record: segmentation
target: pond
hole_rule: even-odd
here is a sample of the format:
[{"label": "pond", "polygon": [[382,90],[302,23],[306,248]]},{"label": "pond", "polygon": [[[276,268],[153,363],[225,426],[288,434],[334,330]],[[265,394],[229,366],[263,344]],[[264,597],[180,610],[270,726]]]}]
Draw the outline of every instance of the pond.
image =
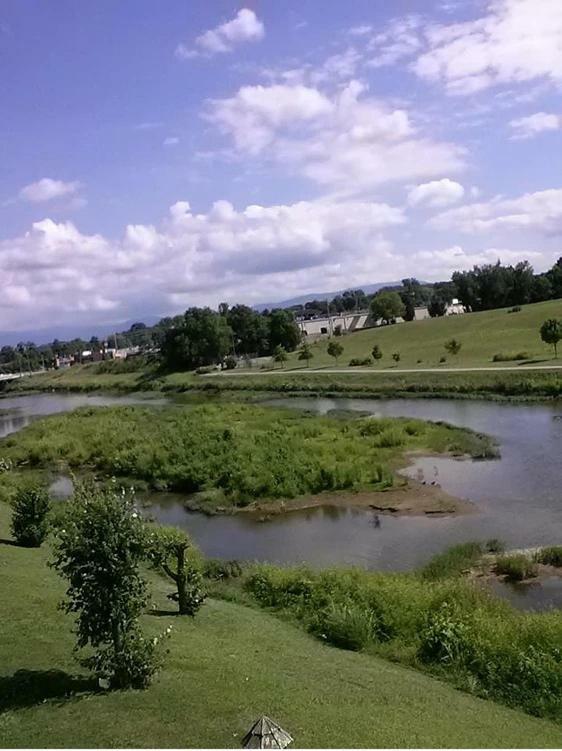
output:
[{"label": "pond", "polygon": [[[427,480],[439,482],[450,494],[475,502],[475,513],[448,517],[379,516],[380,526],[375,526],[372,512],[358,509],[319,508],[277,516],[265,522],[247,515],[209,517],[184,510],[182,497],[169,494],[151,494],[149,511],[157,520],[187,529],[206,555],[227,558],[268,560],[274,562],[308,562],[318,566],[336,564],[359,565],[372,569],[407,570],[423,564],[431,555],[459,542],[500,538],[510,547],[525,547],[561,543],[562,530],[562,404],[513,404],[477,401],[433,400],[395,400],[286,398],[267,401],[271,405],[313,410],[324,415],[332,410],[355,410],[381,416],[404,416],[445,421],[493,435],[500,443],[501,459],[489,461],[458,460],[443,458],[419,458],[407,471],[413,478],[422,473]],[[115,397],[53,394],[0,399],[0,409],[11,411],[0,415],[0,436],[18,430],[35,417],[87,405],[94,406],[147,402],[142,396]],[[165,399],[152,399],[150,403],[166,403]]]}]

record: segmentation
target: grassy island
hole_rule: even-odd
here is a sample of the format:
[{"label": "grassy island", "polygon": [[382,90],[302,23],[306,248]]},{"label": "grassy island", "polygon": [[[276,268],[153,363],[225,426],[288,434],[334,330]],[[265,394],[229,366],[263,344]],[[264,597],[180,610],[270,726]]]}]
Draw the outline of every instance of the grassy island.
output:
[{"label": "grassy island", "polygon": [[[253,502],[295,500],[302,506],[304,498],[311,498],[310,504],[317,504],[325,492],[331,500],[344,493],[349,504],[371,502],[381,510],[402,500],[391,493],[410,488],[408,511],[415,511],[415,489],[395,472],[408,462],[407,453],[416,452],[493,457],[497,449],[488,437],[445,424],[395,418],[350,418],[322,417],[303,412],[242,404],[212,404],[203,406],[86,408],[41,419],[0,443],[0,456],[11,469],[4,477],[27,471],[94,471],[106,477],[116,477],[141,489],[172,490],[192,495],[193,507],[223,512],[252,506]],[[429,496],[426,487],[421,511],[452,511],[455,507],[438,488]],[[365,492],[389,499],[380,503]]]}]

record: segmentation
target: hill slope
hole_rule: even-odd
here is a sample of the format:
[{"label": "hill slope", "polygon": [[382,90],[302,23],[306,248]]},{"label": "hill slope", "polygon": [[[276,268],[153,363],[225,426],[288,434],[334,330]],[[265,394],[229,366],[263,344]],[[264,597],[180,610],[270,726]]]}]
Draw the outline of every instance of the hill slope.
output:
[{"label": "hill slope", "polygon": [[[64,589],[56,574],[45,566],[49,551],[22,549],[8,544],[8,508],[0,503],[0,600],[3,605],[3,638],[0,642],[0,747],[239,747],[243,734],[261,713],[269,714],[294,736],[296,747],[561,747],[562,727],[465,695],[434,679],[373,657],[339,650],[324,645],[271,615],[227,602],[210,601],[195,620],[147,614],[144,628],[156,634],[173,622],[174,629],[163,671],[149,690],[107,693],[86,692],[72,699],[64,696],[66,688],[83,688],[72,654],[71,619],[56,609]],[[167,609],[163,582],[155,581],[155,606]]]},{"label": "hill slope", "polygon": [[[356,332],[340,338],[344,351],[339,364],[346,367],[351,358],[361,358],[370,357],[373,345],[378,344],[384,355],[374,367],[378,369],[438,367],[442,356],[448,358],[442,367],[478,367],[491,366],[494,354],[509,354],[526,353],[526,359],[540,365],[554,363],[552,349],[542,342],[539,335],[539,328],[544,320],[550,318],[562,318],[562,299],[524,306],[520,312],[508,314],[507,309],[503,309],[392,325]],[[314,355],[309,367],[334,366],[335,360],[326,353],[326,340],[311,345]],[[463,344],[460,353],[455,356],[448,355],[444,347],[445,341],[457,338]],[[290,356],[289,366],[306,366],[295,354]],[[400,352],[400,361],[397,365],[391,357],[393,352]],[[504,365],[512,366],[518,362],[505,362]]]}]

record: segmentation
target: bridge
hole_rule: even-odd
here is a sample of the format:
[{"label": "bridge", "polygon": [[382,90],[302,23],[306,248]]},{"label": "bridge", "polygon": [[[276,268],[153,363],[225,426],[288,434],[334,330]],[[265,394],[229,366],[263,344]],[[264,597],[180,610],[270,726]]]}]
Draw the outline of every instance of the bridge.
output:
[{"label": "bridge", "polygon": [[13,380],[29,376],[35,375],[39,373],[46,372],[44,371],[32,371],[28,372],[14,373],[0,374],[0,382],[12,381]]}]

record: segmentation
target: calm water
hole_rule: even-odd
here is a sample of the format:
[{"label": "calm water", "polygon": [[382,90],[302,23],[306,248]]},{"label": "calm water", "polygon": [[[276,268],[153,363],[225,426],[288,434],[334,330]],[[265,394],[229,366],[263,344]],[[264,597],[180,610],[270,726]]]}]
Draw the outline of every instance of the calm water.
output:
[{"label": "calm water", "polygon": [[[293,398],[271,400],[268,404],[313,410],[323,414],[333,409],[359,410],[382,416],[407,416],[446,421],[490,434],[498,438],[502,459],[490,461],[461,461],[449,459],[420,459],[407,471],[416,478],[421,471],[430,482],[435,478],[449,493],[475,502],[477,513],[456,517],[402,517],[380,516],[380,527],[374,527],[371,511],[322,508],[282,515],[264,523],[245,515],[209,517],[184,511],[181,497],[154,493],[150,511],[159,521],[180,526],[188,531],[206,554],[219,557],[291,562],[306,561],[319,566],[339,563],[360,565],[373,569],[409,569],[423,563],[433,554],[455,543],[473,539],[501,538],[510,548],[560,543],[562,536],[562,405],[515,405],[486,402],[433,400],[367,400]],[[0,400],[0,410],[14,410],[0,416],[0,437],[21,428],[35,417],[87,405],[94,406],[143,402],[143,398],[75,395],[38,395]],[[150,400],[157,405],[165,400]]]}]

